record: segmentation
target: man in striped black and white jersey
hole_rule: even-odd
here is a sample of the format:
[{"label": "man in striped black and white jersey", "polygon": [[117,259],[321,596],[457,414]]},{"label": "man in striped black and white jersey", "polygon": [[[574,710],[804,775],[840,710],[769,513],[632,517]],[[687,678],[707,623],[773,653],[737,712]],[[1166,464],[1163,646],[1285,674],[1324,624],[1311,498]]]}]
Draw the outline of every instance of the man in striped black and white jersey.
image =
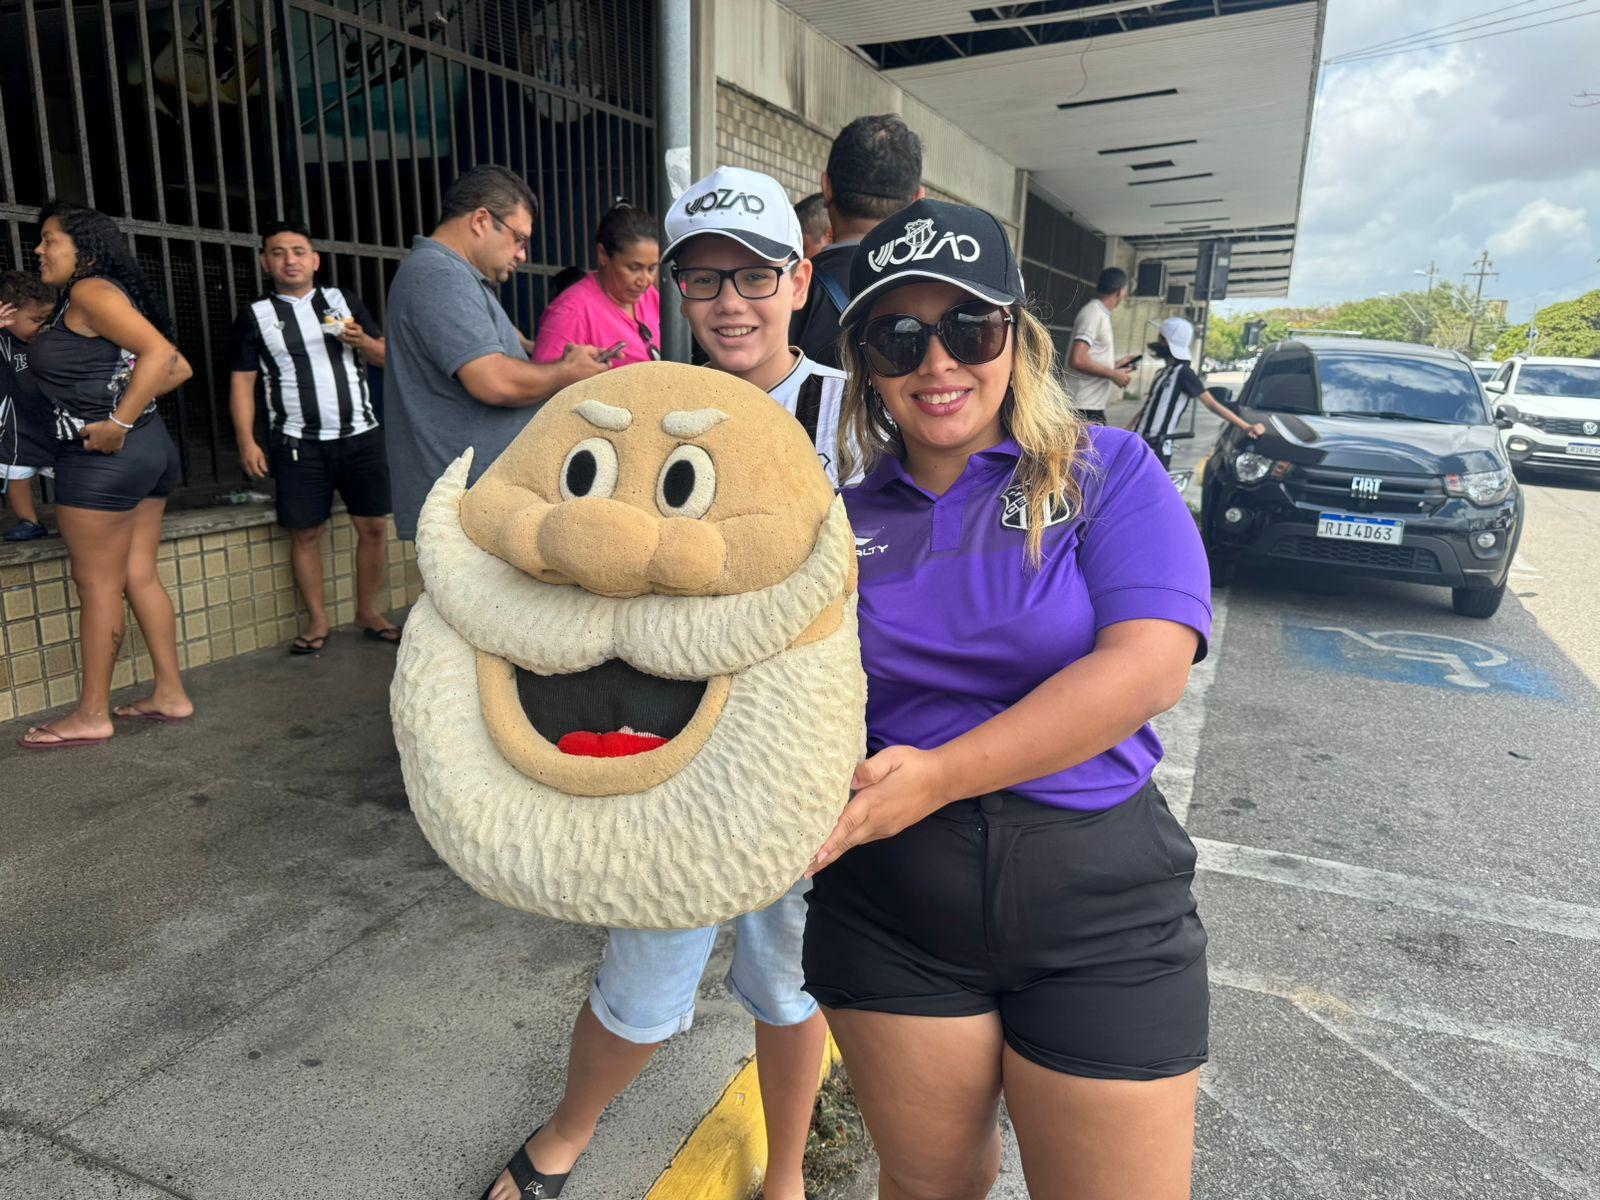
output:
[{"label": "man in striped black and white jersey", "polygon": [[[286,220],[266,227],[260,259],[270,289],[240,312],[234,326],[230,406],[242,468],[252,478],[275,477],[278,520],[291,534],[293,572],[307,612],[307,625],[289,646],[291,654],[314,654],[324,649],[331,627],[324,600],[321,542],[335,491],[343,499],[357,534],[355,619],[367,637],[398,644],[400,631],[380,612],[377,599],[386,564],[387,519],[391,505],[387,456],[368,386],[367,365],[383,366],[387,347],[378,325],[356,295],[315,281],[320,261],[306,225]],[[268,446],[265,453],[255,439],[257,382],[263,382],[268,422]]]}]

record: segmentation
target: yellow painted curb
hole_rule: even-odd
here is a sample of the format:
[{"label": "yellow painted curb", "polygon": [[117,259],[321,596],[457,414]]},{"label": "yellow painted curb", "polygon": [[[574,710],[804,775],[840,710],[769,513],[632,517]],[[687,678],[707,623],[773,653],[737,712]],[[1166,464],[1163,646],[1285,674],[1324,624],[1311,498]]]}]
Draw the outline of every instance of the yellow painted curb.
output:
[{"label": "yellow painted curb", "polygon": [[[756,1061],[752,1058],[746,1061],[649,1191],[645,1200],[749,1200],[764,1176],[767,1152],[763,1109],[759,1091]],[[826,1081],[840,1061],[840,1053],[830,1034],[826,1041],[820,1078]]]}]

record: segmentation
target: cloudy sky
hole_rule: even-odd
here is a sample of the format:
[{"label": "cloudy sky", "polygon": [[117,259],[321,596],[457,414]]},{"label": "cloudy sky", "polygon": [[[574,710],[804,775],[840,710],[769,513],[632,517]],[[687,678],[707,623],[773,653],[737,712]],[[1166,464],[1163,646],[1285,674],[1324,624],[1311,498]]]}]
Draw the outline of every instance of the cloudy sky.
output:
[{"label": "cloudy sky", "polygon": [[[1485,282],[1485,295],[1510,299],[1512,319],[1524,319],[1538,307],[1600,285],[1600,105],[1581,108],[1574,98],[1585,91],[1600,95],[1600,0],[1403,0],[1329,0],[1324,58],[1485,13],[1475,24],[1515,16],[1530,22],[1593,13],[1573,20],[1434,49],[1324,68],[1317,105],[1289,301],[1310,304],[1426,286],[1412,271],[1436,261],[1444,278],[1460,281],[1486,247],[1500,277]],[[1509,22],[1460,34],[1465,37],[1511,29]]]}]

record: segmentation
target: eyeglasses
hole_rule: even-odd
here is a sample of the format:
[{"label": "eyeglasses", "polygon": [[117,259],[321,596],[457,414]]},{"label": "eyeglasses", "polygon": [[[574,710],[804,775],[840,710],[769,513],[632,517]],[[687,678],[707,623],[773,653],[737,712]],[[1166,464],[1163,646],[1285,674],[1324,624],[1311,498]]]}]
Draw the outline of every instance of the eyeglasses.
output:
[{"label": "eyeglasses", "polygon": [[526,250],[532,235],[532,230],[527,234],[521,234],[505,219],[490,210],[485,209],[497,226],[512,234],[517,250]]},{"label": "eyeglasses", "polygon": [[957,305],[946,311],[935,324],[926,324],[907,314],[886,315],[868,322],[857,342],[872,373],[889,378],[905,376],[915,371],[925,358],[932,336],[936,333],[951,356],[965,365],[979,365],[993,361],[1004,351],[1007,341],[1007,327],[1015,322],[1010,312],[985,301],[974,301]]},{"label": "eyeglasses", "polygon": [[762,266],[749,266],[725,270],[710,268],[681,268],[674,264],[672,270],[673,279],[682,296],[690,300],[714,300],[720,295],[725,281],[731,280],[738,295],[747,300],[763,299],[776,295],[781,276],[797,264],[793,260],[780,267]]}]

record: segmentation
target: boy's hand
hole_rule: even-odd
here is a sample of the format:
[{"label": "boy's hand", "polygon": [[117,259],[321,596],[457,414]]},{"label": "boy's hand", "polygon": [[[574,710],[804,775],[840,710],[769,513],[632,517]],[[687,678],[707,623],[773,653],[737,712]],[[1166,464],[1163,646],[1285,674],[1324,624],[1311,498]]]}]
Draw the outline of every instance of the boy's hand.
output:
[{"label": "boy's hand", "polygon": [[12,304],[0,303],[0,330],[4,330],[13,324],[18,314],[17,306]]}]

